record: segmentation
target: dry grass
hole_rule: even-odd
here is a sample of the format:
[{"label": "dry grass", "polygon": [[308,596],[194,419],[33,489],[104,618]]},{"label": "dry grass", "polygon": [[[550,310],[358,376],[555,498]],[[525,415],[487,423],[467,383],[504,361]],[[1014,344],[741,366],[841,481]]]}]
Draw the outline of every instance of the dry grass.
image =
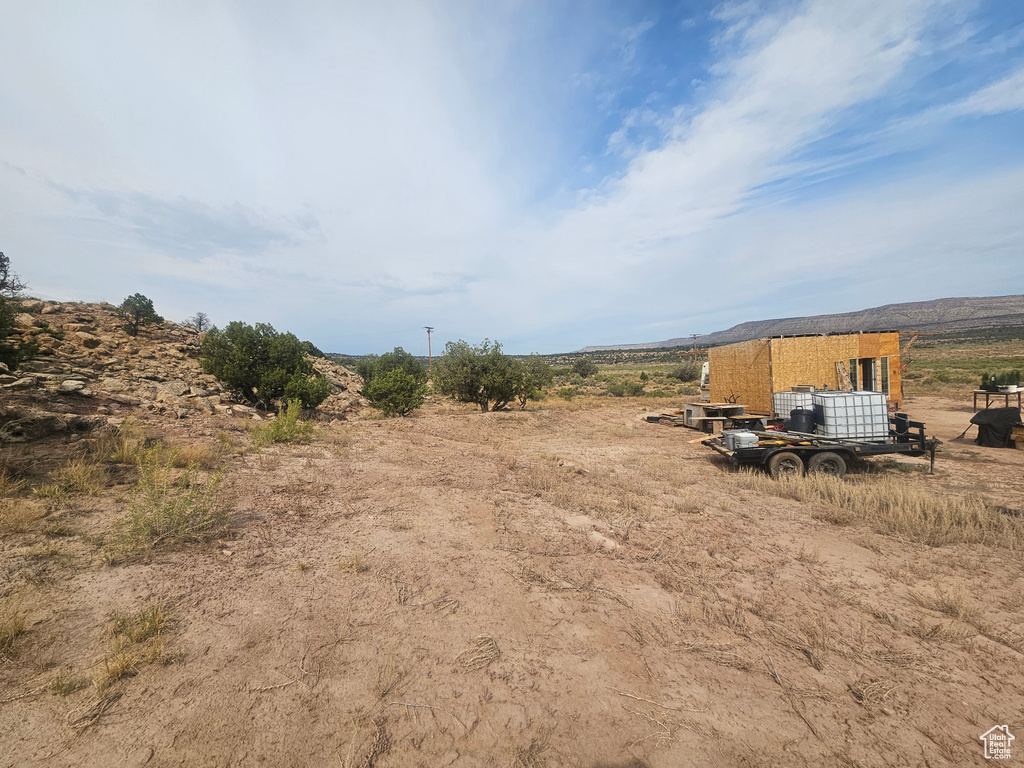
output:
[{"label": "dry grass", "polygon": [[912,599],[922,607],[942,613],[964,623],[970,624],[981,629],[981,613],[979,608],[960,585],[947,590],[937,585],[934,596],[917,593],[911,593]]},{"label": "dry grass", "polygon": [[50,682],[47,687],[51,693],[64,697],[72,694],[85,687],[85,681],[71,670],[61,670]]},{"label": "dry grass", "polygon": [[51,475],[53,483],[42,486],[34,490],[35,495],[44,498],[61,499],[69,495],[82,495],[95,496],[107,484],[108,478],[105,468],[86,457],[82,456],[71,460]]},{"label": "dry grass", "polygon": [[160,634],[166,629],[168,622],[166,615],[161,606],[155,605],[144,608],[135,615],[120,613],[114,614],[108,627],[108,631],[112,638],[120,636],[127,638],[133,643],[141,643]]},{"label": "dry grass", "polygon": [[95,452],[104,458],[116,463],[127,464],[136,464],[144,454],[146,450],[146,440],[141,424],[133,419],[126,419],[114,434],[102,437],[95,447]]},{"label": "dry grass", "polygon": [[12,478],[5,466],[0,471],[0,498],[5,498],[17,495],[26,489],[27,484],[24,480]]},{"label": "dry grass", "polygon": [[871,679],[862,675],[856,680],[848,685],[849,690],[857,702],[863,706],[878,705],[884,704],[891,694],[896,690],[897,686],[895,682],[883,679]]},{"label": "dry grass", "polygon": [[31,525],[45,515],[45,511],[38,505],[29,501],[13,499],[0,499],[0,535],[18,533],[22,533],[30,529]]},{"label": "dry grass", "polygon": [[371,687],[373,694],[377,700],[382,700],[397,689],[406,676],[405,672],[399,665],[393,656],[389,656],[378,663],[374,680]]},{"label": "dry grass", "polygon": [[975,543],[1016,550],[1024,547],[1024,521],[1001,513],[978,494],[955,494],[937,495],[916,486],[904,478],[872,476],[842,479],[819,475],[773,479],[759,472],[744,471],[736,475],[736,484],[746,489],[822,506],[816,517],[838,524],[865,523],[878,532],[936,546],[957,543]]},{"label": "dry grass", "polygon": [[176,468],[198,468],[206,470],[216,469],[221,464],[221,456],[220,451],[200,443],[191,443],[183,445],[173,445],[168,447],[169,463]]},{"label": "dry grass", "polygon": [[0,603],[0,660],[14,658],[16,640],[24,633],[27,627],[25,614],[18,603],[10,598]]},{"label": "dry grass", "polygon": [[339,564],[342,571],[354,574],[366,572],[369,568],[366,558],[361,554],[352,554],[341,558]]},{"label": "dry grass", "polygon": [[93,683],[99,693],[103,694],[115,683],[124,678],[137,675],[140,665],[165,660],[163,634],[168,625],[168,619],[161,606],[154,605],[144,608],[135,614],[114,614],[108,626],[108,632],[112,639],[112,647],[103,659],[102,668],[93,676]]},{"label": "dry grass", "polygon": [[129,557],[158,548],[177,548],[188,544],[207,542],[217,537],[225,527],[227,513],[220,499],[219,488],[220,476],[216,475],[203,481],[194,467],[179,475],[164,462],[159,448],[149,451],[140,464],[140,476],[130,501],[128,513],[116,525],[110,552],[116,557]]},{"label": "dry grass", "polygon": [[456,657],[456,662],[467,670],[475,670],[484,669],[500,657],[500,651],[493,637],[486,635],[479,635],[471,640],[470,645]]}]

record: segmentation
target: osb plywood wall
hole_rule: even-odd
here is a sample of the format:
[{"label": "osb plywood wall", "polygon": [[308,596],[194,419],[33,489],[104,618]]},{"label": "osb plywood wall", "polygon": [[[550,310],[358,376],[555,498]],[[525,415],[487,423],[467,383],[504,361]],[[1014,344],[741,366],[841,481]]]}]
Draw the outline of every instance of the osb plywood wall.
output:
[{"label": "osb plywood wall", "polygon": [[880,333],[825,336],[790,337],[757,340],[709,349],[711,401],[720,402],[733,395],[752,412],[770,413],[772,408],[772,392],[788,391],[796,385],[811,385],[817,388],[839,389],[840,385],[835,362],[847,364],[850,359],[889,357],[890,401],[900,407],[899,333]]},{"label": "osb plywood wall", "polygon": [[839,383],[835,363],[839,361],[845,362],[859,356],[859,336],[845,335],[831,336],[819,336],[776,338],[771,340],[772,356],[773,391],[788,391],[795,385],[812,385],[819,389],[839,389]]},{"label": "osb plywood wall", "polygon": [[746,405],[749,412],[770,413],[771,407],[770,362],[770,340],[760,339],[709,349],[710,397],[712,402],[724,402],[728,398],[737,397],[736,402]]}]

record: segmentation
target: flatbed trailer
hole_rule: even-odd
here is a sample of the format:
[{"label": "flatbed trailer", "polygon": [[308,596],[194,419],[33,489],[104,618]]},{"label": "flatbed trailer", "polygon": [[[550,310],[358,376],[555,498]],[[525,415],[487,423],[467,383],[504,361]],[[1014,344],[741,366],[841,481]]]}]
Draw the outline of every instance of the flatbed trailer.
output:
[{"label": "flatbed trailer", "polygon": [[934,473],[935,452],[941,441],[925,436],[924,423],[911,421],[901,414],[891,418],[889,437],[883,441],[829,438],[814,434],[752,430],[758,437],[758,445],[729,450],[724,437],[713,437],[700,442],[727,457],[734,466],[764,466],[774,478],[803,475],[807,471],[841,477],[846,474],[847,467],[866,457],[895,454],[930,458],[930,473]]}]

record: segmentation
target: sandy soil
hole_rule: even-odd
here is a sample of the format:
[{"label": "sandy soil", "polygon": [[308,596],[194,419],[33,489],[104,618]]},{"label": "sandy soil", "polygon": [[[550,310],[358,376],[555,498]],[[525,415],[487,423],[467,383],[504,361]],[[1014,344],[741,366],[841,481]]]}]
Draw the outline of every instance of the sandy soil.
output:
[{"label": "sandy soil", "polygon": [[[983,765],[979,735],[997,723],[1024,732],[1024,589],[1021,553],[995,547],[959,545],[935,548],[817,519],[815,506],[750,490],[690,432],[641,422],[643,400],[627,400],[486,415],[434,402],[413,418],[333,423],[310,445],[225,455],[226,489],[234,501],[231,539],[126,565],[104,565],[101,544],[124,507],[127,483],[51,512],[34,530],[0,538],[1,596],[20,599],[30,618],[14,657],[0,664],[0,766],[602,766],[606,767]],[[882,470],[937,493],[981,492],[1019,511],[1024,494],[1024,451],[987,449],[965,441],[945,444],[934,477],[898,461]],[[109,650],[109,617],[159,603],[170,617],[164,662],[144,665],[101,697],[90,685],[63,697],[44,687],[61,669],[88,680]],[[947,442],[966,427],[971,412],[952,402],[919,397],[908,409]],[[218,432],[245,444],[237,422],[209,420],[151,424],[169,439],[215,444]],[[937,594],[960,594],[971,610],[958,618],[938,609]],[[41,525],[56,518],[72,535],[45,536]]]}]

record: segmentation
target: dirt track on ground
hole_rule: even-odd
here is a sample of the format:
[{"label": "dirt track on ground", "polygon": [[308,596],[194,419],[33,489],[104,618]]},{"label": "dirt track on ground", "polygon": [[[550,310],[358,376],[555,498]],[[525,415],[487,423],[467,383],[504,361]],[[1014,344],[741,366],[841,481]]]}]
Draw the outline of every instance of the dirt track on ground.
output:
[{"label": "dirt track on ground", "polygon": [[[41,534],[31,532],[3,539],[0,566],[31,617],[16,658],[0,668],[0,766],[248,766],[598,766],[947,765],[984,764],[978,736],[997,723],[1024,731],[1024,589],[1021,553],[973,544],[935,548],[817,519],[815,506],[750,490],[688,431],[643,423],[641,399],[486,415],[433,402],[413,418],[333,423],[309,446],[273,448],[227,457],[226,491],[234,498],[232,538],[210,548],[157,555],[147,562],[107,567],[97,544],[121,509],[125,486],[76,503],[63,514],[77,535],[56,539],[59,552],[43,559],[31,554]],[[65,697],[38,690],[61,667],[88,677],[105,656],[109,615],[150,604],[162,604],[172,620],[165,637],[168,663],[143,666],[100,699],[90,686]],[[881,470],[938,493],[982,492],[1019,503],[1024,494],[1024,451],[987,449],[958,441],[945,445],[932,478],[912,459]],[[971,414],[951,402],[922,398],[909,408],[945,441],[961,432]],[[234,422],[212,418],[161,426],[170,439],[214,442]],[[964,595],[972,613],[956,617],[935,607],[938,593]]]}]

